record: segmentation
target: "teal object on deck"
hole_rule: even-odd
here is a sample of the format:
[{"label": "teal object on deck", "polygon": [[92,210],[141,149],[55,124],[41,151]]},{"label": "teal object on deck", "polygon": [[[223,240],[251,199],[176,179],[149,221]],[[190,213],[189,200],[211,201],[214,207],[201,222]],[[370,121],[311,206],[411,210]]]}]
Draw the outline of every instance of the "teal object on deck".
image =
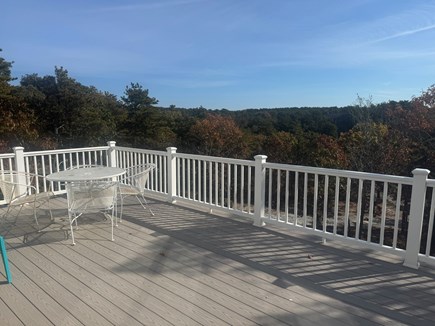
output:
[{"label": "teal object on deck", "polygon": [[11,273],[9,267],[8,259],[7,257],[6,246],[4,240],[2,236],[0,236],[0,244],[2,256],[3,263],[6,275],[7,281],[9,283],[13,282],[12,281]]}]

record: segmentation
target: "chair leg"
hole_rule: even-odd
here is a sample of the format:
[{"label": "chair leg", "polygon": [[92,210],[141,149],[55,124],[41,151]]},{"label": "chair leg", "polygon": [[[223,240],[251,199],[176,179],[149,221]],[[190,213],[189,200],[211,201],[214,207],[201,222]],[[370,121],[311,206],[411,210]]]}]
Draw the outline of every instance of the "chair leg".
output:
[{"label": "chair leg", "polygon": [[[23,208],[23,205],[19,205],[18,207],[19,207],[18,213],[16,213],[14,218],[13,225],[15,225],[17,223],[18,215],[19,217]],[[9,205],[7,213],[7,215],[10,211],[11,213],[13,208],[10,207],[13,207]]]},{"label": "chair leg", "polygon": [[114,216],[114,213],[115,207],[113,207],[111,213],[111,218],[110,216],[111,224],[111,240],[114,241],[114,225],[113,221],[114,217],[116,219],[116,215]]},{"label": "chair leg", "polygon": [[48,198],[47,203],[47,204],[49,211],[51,223],[52,221],[53,223],[54,219],[51,208],[50,203],[50,198]]},{"label": "chair leg", "polygon": [[[2,221],[3,219],[5,223],[10,215],[11,207],[10,205],[9,205],[8,204],[6,212],[2,215]],[[16,218],[15,221],[14,223],[16,223]]]},{"label": "chair leg", "polygon": [[0,238],[0,244],[3,262],[4,267],[7,280],[7,282],[10,284],[12,282],[12,278],[11,273],[9,267],[8,259],[6,250],[6,246],[4,240],[4,239],[1,235]]},{"label": "chair leg", "polygon": [[34,218],[36,223],[38,232],[40,232],[40,228],[39,223],[37,217],[36,207],[36,203],[35,202],[33,209]]},{"label": "chair leg", "polygon": [[[117,201],[114,206],[114,210],[115,226],[118,227],[118,206]],[[113,213],[112,216],[113,218]]]},{"label": "chair leg", "polygon": [[141,194],[141,198],[143,199],[143,204],[142,202],[139,197],[140,196],[136,196],[136,197],[144,209],[148,209],[151,215],[154,216],[154,214],[150,207],[149,206],[147,201],[143,194]]},{"label": "chair leg", "polygon": [[121,205],[119,220],[120,224],[122,222],[123,208],[123,200],[124,198],[121,193],[120,197]]},{"label": "chair leg", "polygon": [[70,231],[71,233],[72,245],[75,245],[75,242],[73,228],[73,223],[75,222],[77,228],[77,219],[74,215],[74,218],[71,218],[71,213],[69,212]]}]

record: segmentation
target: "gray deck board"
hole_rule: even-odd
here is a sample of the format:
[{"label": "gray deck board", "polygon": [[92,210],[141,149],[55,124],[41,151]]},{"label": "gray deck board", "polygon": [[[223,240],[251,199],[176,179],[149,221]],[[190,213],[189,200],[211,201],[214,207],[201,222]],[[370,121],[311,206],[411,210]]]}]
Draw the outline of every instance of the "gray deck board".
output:
[{"label": "gray deck board", "polygon": [[[310,321],[320,320],[316,314],[310,315],[315,311],[308,309],[304,312],[308,313],[303,318],[293,311],[294,310],[301,312],[305,307],[292,304],[294,299],[276,296],[273,291],[275,286],[271,285],[269,291],[265,291],[257,287],[255,283],[248,283],[243,279],[246,274],[239,278],[232,276],[234,270],[227,272],[221,270],[215,267],[220,265],[217,260],[213,260],[213,254],[209,253],[204,253],[200,256],[191,249],[186,250],[169,238],[167,239],[161,237],[144,241],[141,237],[131,238],[129,239],[141,247],[146,247],[160,246],[161,250],[164,254],[166,258],[163,262],[165,268],[177,269],[185,275],[194,275],[196,281],[200,282],[205,285],[230,297],[224,299],[227,300],[234,298],[243,298],[250,306],[258,311],[266,310],[273,316],[283,322],[299,322],[301,318]],[[123,238],[123,246],[128,242],[127,233],[119,235]],[[142,250],[142,255],[152,255],[152,252]],[[324,323],[327,316],[323,314],[321,317]],[[339,324],[337,320],[333,320],[334,324]],[[277,320],[271,322],[278,324]],[[129,245],[132,249],[136,246]],[[134,228],[130,230],[134,233]]]},{"label": "gray deck board", "polygon": [[[159,261],[153,260],[155,253],[144,250],[142,244],[127,243],[128,239],[122,242],[125,248],[119,248],[119,251],[132,260],[141,263],[143,268],[155,265],[148,270],[154,273],[158,273],[164,275],[170,280],[183,286],[177,292],[187,299],[196,298],[195,303],[203,306],[207,302],[215,315],[221,318],[226,317],[227,322],[236,324],[240,324],[254,322],[259,310],[263,308],[264,304],[256,302],[247,296],[249,304],[240,301],[236,298],[244,297],[238,293],[234,293],[235,288],[230,285],[223,282],[217,285],[214,278],[180,263],[173,255],[168,252],[168,248],[165,248],[168,244],[166,240],[162,243],[162,247],[158,253]],[[268,315],[262,316],[263,322],[279,325],[280,323],[286,323],[289,321],[274,318]],[[214,274],[211,270],[209,274]],[[284,313],[281,309],[279,312]]]},{"label": "gray deck board", "polygon": [[[49,246],[56,253],[52,254],[53,259],[61,260],[66,272],[80,281],[87,285],[91,293],[91,300],[96,300],[90,305],[101,304],[100,308],[103,316],[117,324],[122,324],[135,325],[140,323],[161,325],[170,324],[160,317],[152,311],[143,306],[139,305],[135,302],[131,300],[123,293],[117,290],[104,275],[95,273],[95,263],[90,260],[86,257],[76,254],[70,247],[67,253],[63,249],[50,244]],[[42,254],[48,251],[41,251]],[[110,273],[107,277],[110,278]]]},{"label": "gray deck board", "polygon": [[[133,252],[127,253],[121,248],[116,249],[117,255],[112,253],[103,246],[95,246],[94,249],[100,252],[104,255],[110,256],[110,259],[119,264],[116,269],[120,271],[120,276],[125,280],[132,283],[140,281],[143,286],[144,296],[154,296],[163,302],[174,307],[170,310],[177,310],[180,315],[185,314],[198,323],[203,324],[223,324],[228,323],[231,318],[235,319],[239,316],[233,315],[228,316],[226,311],[216,307],[214,303],[200,297],[198,293],[179,282],[174,281],[164,274],[167,272],[152,266],[158,263],[151,261],[143,260]],[[203,300],[198,304],[198,298]],[[227,316],[227,322],[223,321]],[[239,318],[238,322],[243,322]]]},{"label": "gray deck board", "polygon": [[[249,324],[253,322],[249,319],[251,315],[259,312],[239,304],[224,294],[220,291],[213,291],[213,288],[206,284],[202,283],[197,280],[197,274],[190,275],[176,270],[184,270],[184,268],[178,264],[172,267],[168,257],[160,255],[161,251],[155,250],[151,259],[142,254],[142,249],[139,247],[131,246],[126,249],[120,247],[116,249],[131,261],[126,263],[139,263],[137,268],[147,274],[153,274],[161,276],[161,284],[169,283],[172,285],[171,290],[174,294],[180,296],[180,300],[190,300],[197,305],[201,305],[215,316],[231,324]],[[272,321],[278,324],[277,320]]]},{"label": "gray deck board", "polygon": [[[290,318],[299,319],[298,313],[304,313],[305,318],[312,321],[317,321],[321,320],[324,322],[328,320],[328,315],[316,309],[315,300],[309,303],[309,298],[292,291],[283,290],[272,283],[277,279],[269,280],[265,280],[259,275],[253,276],[247,274],[243,265],[231,260],[219,259],[219,256],[210,254],[209,252],[192,247],[187,250],[177,246],[171,246],[170,252],[165,254],[171,259],[179,262],[202,274],[198,279],[202,279],[209,284],[213,284],[217,289],[226,284],[226,289],[236,297],[245,297],[252,302],[254,298],[262,301],[260,310],[266,308],[277,313],[281,313],[285,312],[286,320]],[[332,319],[334,324],[339,324],[338,320]],[[304,305],[299,303],[305,301]]]},{"label": "gray deck board", "polygon": [[[75,232],[77,246],[71,246],[71,240],[66,238],[69,228],[65,220],[65,200],[61,198],[53,202],[56,219],[52,224],[47,217],[40,218],[42,231],[37,233],[30,218],[19,218],[16,225],[0,224],[0,232],[6,240],[13,279],[13,284],[0,283],[0,325],[260,325],[427,325],[435,321],[435,273],[432,267],[423,266],[420,270],[405,269],[396,258],[366,250],[358,250],[333,241],[322,245],[319,239],[277,229],[273,227],[258,228],[243,220],[218,216],[152,199],[150,203],[155,214],[153,217],[133,200],[127,202],[124,208],[124,220],[115,230],[115,242],[110,241],[110,225],[99,216],[90,216],[79,219],[79,230]],[[2,267],[0,277],[5,278]]]},{"label": "gray deck board", "polygon": [[20,264],[21,271],[28,277],[38,281],[41,290],[45,291],[61,305],[62,309],[58,310],[57,314],[64,317],[70,314],[75,317],[78,321],[77,323],[99,325],[107,325],[108,321],[102,315],[97,313],[90,305],[86,304],[86,298],[74,294],[70,289],[80,286],[79,281],[75,282],[68,278],[61,277],[66,271],[59,268],[41,255],[41,253],[30,250],[26,253],[23,249],[23,253],[28,257],[27,267],[25,263]]},{"label": "gray deck board", "polygon": [[3,301],[3,300],[0,299],[0,320],[3,321],[7,321],[7,324],[11,326],[20,326],[24,325],[22,322]]},{"label": "gray deck board", "polygon": [[[130,325],[141,325],[141,323],[119,309],[117,305],[111,302],[93,288],[95,281],[82,278],[86,271],[70,263],[68,259],[61,255],[55,250],[51,249],[48,244],[43,244],[30,248],[22,248],[23,254],[28,256],[33,261],[35,265],[39,266],[39,271],[35,268],[36,273],[42,274],[47,273],[52,279],[48,286],[55,287],[61,284],[64,288],[57,291],[57,300],[62,301],[66,298],[72,300],[65,306],[70,308],[74,306],[80,308],[77,317],[83,319],[83,324],[90,325],[107,325],[109,321],[117,323],[128,321]],[[68,246],[57,246],[69,252]],[[20,262],[18,259],[17,268],[21,268]],[[43,287],[45,283],[38,284]],[[14,286],[17,282],[13,281]],[[89,307],[91,311],[88,311]]]}]

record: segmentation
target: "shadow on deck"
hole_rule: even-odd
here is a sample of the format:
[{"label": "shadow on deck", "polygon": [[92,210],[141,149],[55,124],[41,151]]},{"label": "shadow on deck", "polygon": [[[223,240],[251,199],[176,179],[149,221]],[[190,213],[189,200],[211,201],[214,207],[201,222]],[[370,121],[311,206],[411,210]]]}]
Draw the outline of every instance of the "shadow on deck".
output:
[{"label": "shadow on deck", "polygon": [[137,211],[129,211],[127,219],[131,222],[214,253],[221,257],[235,261],[247,267],[247,274],[251,270],[260,271],[274,278],[272,283],[281,288],[292,290],[299,294],[304,294],[308,290],[313,293],[321,294],[330,298],[329,305],[336,309],[335,300],[360,308],[375,315],[379,314],[389,319],[407,324],[426,324],[435,321],[435,274],[428,266],[417,271],[403,266],[401,260],[382,254],[377,258],[377,253],[369,250],[350,248],[339,243],[321,244],[321,239],[317,237],[278,231],[271,228],[257,228],[249,222],[203,213],[187,208],[159,202],[159,212],[153,219],[141,217]]},{"label": "shadow on deck", "polygon": [[42,232],[37,232],[28,221],[21,222],[12,228],[2,226],[1,233],[7,241],[14,282],[12,286],[0,285],[0,318],[11,324],[35,324],[47,322],[58,325],[75,324],[146,324],[193,325],[197,324],[268,325],[353,325],[384,324],[429,325],[435,320],[435,277],[431,268],[423,268],[418,271],[403,267],[400,261],[368,251],[360,251],[334,243],[321,244],[319,238],[309,237],[269,228],[258,228],[243,220],[218,216],[155,200],[150,203],[155,214],[153,218],[132,200],[125,206],[124,220],[115,231],[115,242],[110,242],[110,228],[99,219],[84,218],[79,221],[81,228],[76,235],[77,246],[71,246],[61,200],[58,200],[59,208],[55,210],[56,222],[51,224],[47,217],[41,218]]}]

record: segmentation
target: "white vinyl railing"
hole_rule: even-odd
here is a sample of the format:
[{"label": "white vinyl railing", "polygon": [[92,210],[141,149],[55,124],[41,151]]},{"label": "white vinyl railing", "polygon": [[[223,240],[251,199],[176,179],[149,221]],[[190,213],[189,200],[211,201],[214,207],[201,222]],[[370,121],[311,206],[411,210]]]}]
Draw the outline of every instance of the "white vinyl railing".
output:
[{"label": "white vinyl railing", "polygon": [[[15,154],[15,169],[19,171],[24,171],[37,174],[44,177],[51,173],[80,166],[89,165],[108,165],[107,154],[108,146],[101,146],[103,147],[80,148],[60,150],[29,152],[24,152],[24,148],[20,147],[16,147],[14,150]],[[57,182],[59,183],[45,183],[41,185],[37,184],[35,188],[45,191],[47,191],[49,187],[56,193],[61,193],[66,191],[63,183]]]},{"label": "white vinyl railing", "polygon": [[427,237],[425,242],[424,236],[421,240],[424,245],[424,251],[419,253],[419,260],[423,262],[429,263],[433,263],[435,259],[435,253],[430,251],[433,246],[434,248],[435,239],[433,238],[434,232],[435,206],[435,180],[427,180],[426,198],[423,209],[424,210],[423,215],[424,221],[423,225],[425,226],[422,235]]},{"label": "white vinyl railing", "polygon": [[403,218],[407,213],[404,209],[402,203],[409,200],[412,178],[365,173],[358,172],[266,163],[266,186],[265,215],[263,221],[289,227],[302,229],[326,238],[340,238],[360,241],[362,245],[379,246],[379,249],[387,248],[398,249],[400,254],[404,254],[403,250],[406,246],[406,237],[402,238],[407,224]]},{"label": "white vinyl railing", "polygon": [[216,208],[223,209],[227,209],[239,214],[253,214],[254,176],[254,164],[252,161],[229,159],[205,156],[184,154],[174,154],[176,161],[176,187],[175,196],[176,200],[192,201],[207,206],[211,209]]},{"label": "white vinyl railing", "polygon": [[[45,175],[76,166],[95,164],[127,168],[136,164],[152,163],[157,166],[150,176],[147,191],[171,202],[184,202],[211,210],[223,210],[252,219],[255,225],[271,224],[320,236],[324,239],[336,239],[363,247],[389,252],[403,258],[406,266],[417,268],[420,262],[435,264],[435,241],[432,237],[435,211],[435,180],[428,179],[429,170],[419,169],[413,170],[413,177],[406,177],[271,163],[266,161],[267,156],[257,155],[253,161],[177,153],[173,146],[164,151],[154,151],[115,146],[115,142],[108,142],[108,146],[34,152],[25,152],[22,147],[14,148],[14,154],[0,154],[0,170],[12,169]],[[37,184],[38,189],[45,190],[50,186],[59,194],[65,191],[64,184]],[[0,196],[0,204],[5,203]]]},{"label": "white vinyl railing", "polygon": [[168,192],[168,160],[166,152],[155,151],[118,147],[114,148],[114,143],[110,150],[115,150],[115,158],[116,166],[123,168],[127,168],[135,165],[142,164],[151,163],[155,165],[156,169],[152,170],[147,185],[147,190],[157,193],[166,195]]}]

